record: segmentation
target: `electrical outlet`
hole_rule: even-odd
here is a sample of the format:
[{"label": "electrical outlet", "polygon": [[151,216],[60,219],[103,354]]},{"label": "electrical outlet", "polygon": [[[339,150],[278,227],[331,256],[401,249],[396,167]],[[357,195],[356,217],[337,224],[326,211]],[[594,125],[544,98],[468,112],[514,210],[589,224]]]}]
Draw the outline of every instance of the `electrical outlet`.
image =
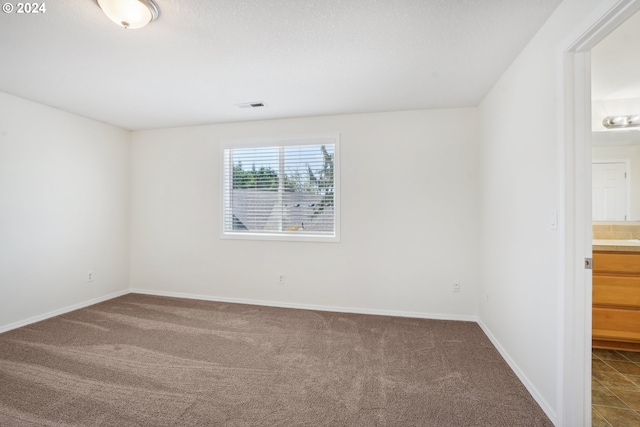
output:
[{"label": "electrical outlet", "polygon": [[460,292],[460,283],[455,282],[454,284],[453,282],[453,286],[452,291],[455,292]]},{"label": "electrical outlet", "polygon": [[277,278],[278,282],[278,284],[285,284],[285,277],[284,273],[280,273]]},{"label": "electrical outlet", "polygon": [[93,282],[94,280],[94,275],[93,271],[88,271],[87,276],[87,282]]}]

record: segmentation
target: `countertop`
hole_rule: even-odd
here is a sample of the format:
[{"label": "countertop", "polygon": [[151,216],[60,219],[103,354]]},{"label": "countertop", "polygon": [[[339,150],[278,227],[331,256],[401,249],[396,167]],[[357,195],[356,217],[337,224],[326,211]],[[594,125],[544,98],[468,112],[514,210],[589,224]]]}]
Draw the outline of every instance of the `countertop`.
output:
[{"label": "countertop", "polygon": [[640,252],[640,240],[635,240],[631,241],[627,240],[604,240],[594,239],[592,243],[593,247],[593,251],[603,251],[626,252]]}]

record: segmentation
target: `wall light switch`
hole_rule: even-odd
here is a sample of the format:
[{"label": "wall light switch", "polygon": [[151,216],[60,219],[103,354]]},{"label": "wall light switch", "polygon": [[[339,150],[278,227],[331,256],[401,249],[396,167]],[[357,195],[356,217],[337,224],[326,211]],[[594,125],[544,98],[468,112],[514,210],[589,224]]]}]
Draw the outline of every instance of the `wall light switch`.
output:
[{"label": "wall light switch", "polygon": [[558,213],[557,209],[552,209],[550,215],[550,229],[553,230],[557,230],[558,226]]}]

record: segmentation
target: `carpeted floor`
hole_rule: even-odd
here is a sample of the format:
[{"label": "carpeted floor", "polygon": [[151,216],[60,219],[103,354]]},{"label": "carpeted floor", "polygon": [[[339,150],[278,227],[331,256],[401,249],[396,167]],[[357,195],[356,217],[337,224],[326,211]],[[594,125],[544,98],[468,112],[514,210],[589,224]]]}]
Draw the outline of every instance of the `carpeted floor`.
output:
[{"label": "carpeted floor", "polygon": [[8,332],[0,335],[0,426],[427,426],[553,426],[546,416],[475,323],[375,316],[263,307],[131,294]]}]

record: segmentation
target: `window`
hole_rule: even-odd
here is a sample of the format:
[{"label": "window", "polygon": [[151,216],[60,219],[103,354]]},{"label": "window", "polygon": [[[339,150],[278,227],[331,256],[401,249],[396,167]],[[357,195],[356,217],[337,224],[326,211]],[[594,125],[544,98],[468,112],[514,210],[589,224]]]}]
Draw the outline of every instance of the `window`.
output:
[{"label": "window", "polygon": [[253,143],[228,143],[223,145],[223,205],[223,221],[222,238],[324,241],[334,242],[339,241],[339,196],[339,168],[338,137],[332,137]]}]

